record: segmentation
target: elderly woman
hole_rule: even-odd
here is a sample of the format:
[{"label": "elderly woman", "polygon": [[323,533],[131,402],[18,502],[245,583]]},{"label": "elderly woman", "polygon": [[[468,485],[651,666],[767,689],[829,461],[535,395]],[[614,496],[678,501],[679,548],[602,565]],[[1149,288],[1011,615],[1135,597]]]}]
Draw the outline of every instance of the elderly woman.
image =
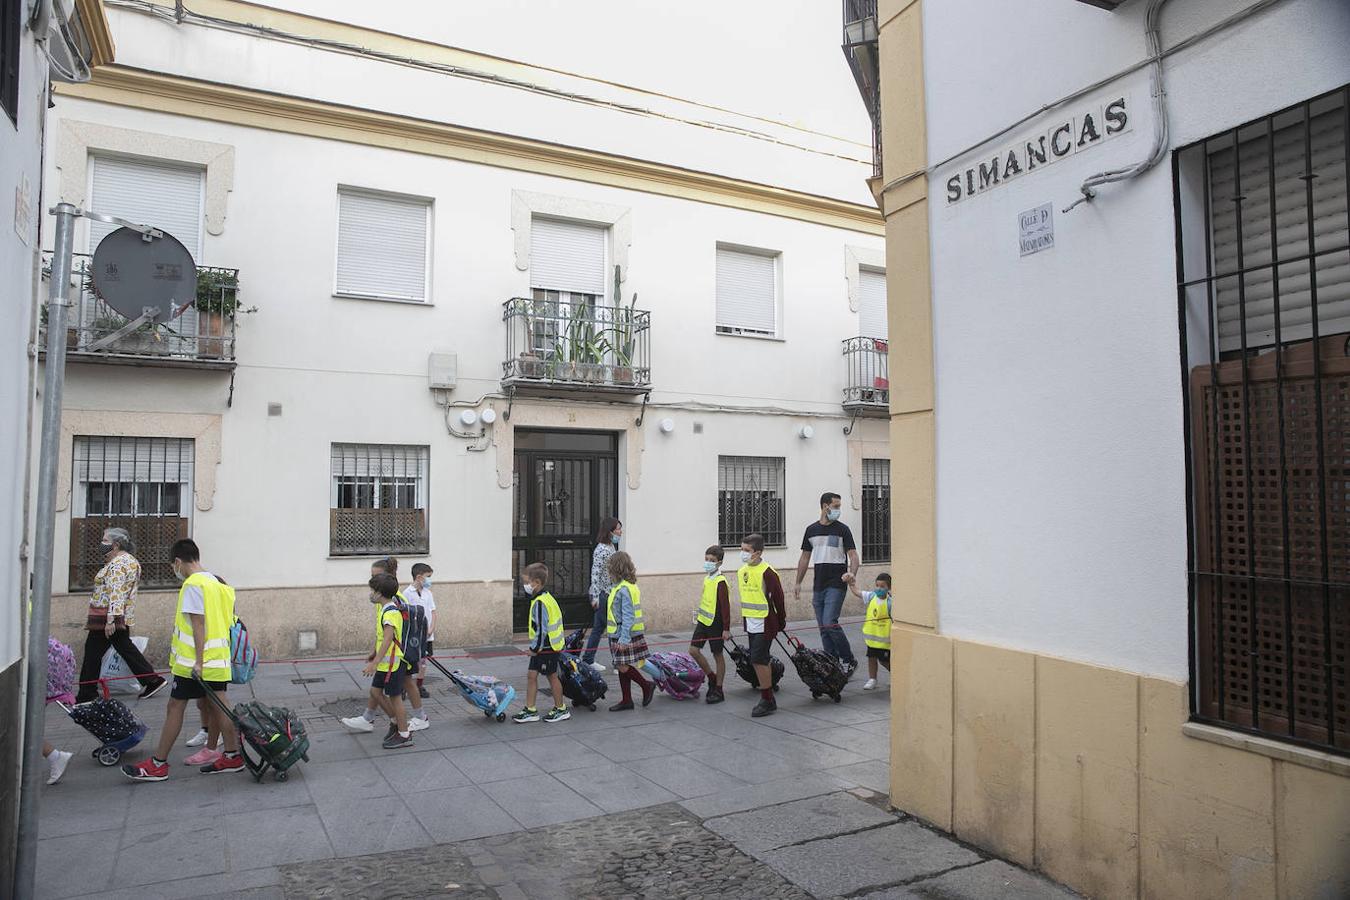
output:
[{"label": "elderly woman", "polygon": [[132,642],[130,630],[133,623],[135,597],[141,573],[140,563],[133,555],[134,545],[128,532],[121,528],[109,528],[104,531],[100,548],[105,557],[105,564],[95,576],[95,586],[90,599],[86,626],[87,634],[76,702],[84,702],[94,699],[98,694],[96,682],[104,655],[111,645],[138,677],[143,689],[140,695],[142,699],[152,696],[165,685],[165,679],[156,675],[153,668]]}]

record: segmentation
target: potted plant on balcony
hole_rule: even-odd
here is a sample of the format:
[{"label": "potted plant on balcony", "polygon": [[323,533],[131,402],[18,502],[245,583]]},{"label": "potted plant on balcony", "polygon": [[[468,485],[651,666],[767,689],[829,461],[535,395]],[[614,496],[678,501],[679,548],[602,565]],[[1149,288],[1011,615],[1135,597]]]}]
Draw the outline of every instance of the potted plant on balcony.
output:
[{"label": "potted plant on balcony", "polygon": [[[109,352],[139,356],[158,356],[171,354],[171,345],[164,340],[163,333],[178,334],[167,326],[146,322],[131,332],[120,337],[106,348]],[[127,320],[119,316],[101,316],[94,319],[90,326],[91,341],[98,341],[127,326]]]},{"label": "potted plant on balcony", "polygon": [[[77,312],[77,308],[72,308],[68,313],[65,341],[67,350],[73,350],[78,349],[79,339],[78,323],[68,316]],[[49,318],[49,305],[45,302],[40,305],[40,319],[41,329],[44,333],[47,329]],[[45,347],[45,340],[43,346]]]},{"label": "potted plant on balcony", "polygon": [[626,308],[621,304],[620,281],[620,267],[615,265],[615,296],[616,300],[615,319],[610,346],[614,354],[613,380],[615,384],[630,385],[635,383],[635,373],[633,363],[636,341],[636,311],[637,293],[633,294],[629,304]]},{"label": "potted plant on balcony", "polygon": [[[194,306],[197,312],[197,355],[202,358],[221,358],[226,355],[228,327],[240,310],[237,272],[233,270],[208,268],[199,268],[197,274],[197,285]],[[252,313],[255,307],[243,311]]]}]

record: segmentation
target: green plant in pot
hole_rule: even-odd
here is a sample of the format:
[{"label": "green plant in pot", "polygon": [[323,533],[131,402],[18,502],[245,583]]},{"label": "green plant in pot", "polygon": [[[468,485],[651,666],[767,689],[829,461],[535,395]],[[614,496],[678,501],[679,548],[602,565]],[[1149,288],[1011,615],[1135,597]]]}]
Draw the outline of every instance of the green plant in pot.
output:
[{"label": "green plant in pot", "polygon": [[257,307],[241,308],[238,289],[239,283],[237,272],[225,269],[199,268],[197,272],[197,283],[194,307],[197,312],[197,356],[207,358],[220,358],[226,355],[228,337],[232,332],[231,324],[240,312],[255,312]]},{"label": "green plant in pot", "polygon": [[614,272],[614,295],[616,299],[615,320],[612,332],[613,340],[608,342],[614,354],[615,362],[612,375],[616,384],[632,384],[636,381],[633,363],[636,346],[636,310],[637,296],[635,292],[628,306],[624,307],[621,302],[620,279],[620,267],[616,265]]},{"label": "green plant in pot", "polygon": [[[145,322],[132,331],[120,337],[107,348],[113,352],[140,355],[164,355],[171,352],[171,344],[164,340],[164,334],[177,336],[177,332],[166,325]],[[90,324],[91,340],[98,341],[124,328],[129,323],[124,317],[106,315],[95,318]]]}]

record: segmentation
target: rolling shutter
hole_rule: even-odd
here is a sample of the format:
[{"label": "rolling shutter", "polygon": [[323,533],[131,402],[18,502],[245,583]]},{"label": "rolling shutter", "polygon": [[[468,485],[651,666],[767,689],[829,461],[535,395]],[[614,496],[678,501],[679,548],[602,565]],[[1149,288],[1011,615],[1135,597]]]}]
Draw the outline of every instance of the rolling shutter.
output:
[{"label": "rolling shutter", "polygon": [[[201,255],[203,170],[161,162],[94,156],[91,207],[94,211],[117,216],[141,224],[150,225],[170,234],[183,244],[199,264]],[[100,241],[119,226],[91,220],[89,252],[93,253]]]},{"label": "rolling shutter", "polygon": [[531,227],[530,286],[535,289],[604,297],[606,293],[606,267],[607,227],[578,222],[546,218],[533,218]]},{"label": "rolling shutter", "polygon": [[378,195],[352,190],[339,190],[336,293],[358,296],[419,301],[427,301],[428,245],[431,203],[423,200]]},{"label": "rolling shutter", "polygon": [[777,309],[776,256],[718,247],[716,259],[716,324],[719,331],[773,336],[777,334]]},{"label": "rolling shutter", "polygon": [[884,339],[888,337],[887,315],[886,277],[884,271],[859,269],[859,336]]},{"label": "rolling shutter", "polygon": [[[1247,348],[1269,347],[1275,343],[1275,269],[1270,266],[1273,233],[1278,267],[1281,343],[1312,337],[1312,273],[1308,255],[1315,250],[1319,334],[1350,330],[1350,255],[1347,251],[1347,209],[1345,109],[1333,99],[1334,107],[1314,112],[1310,121],[1312,206],[1310,211],[1307,198],[1305,130],[1301,115],[1273,130],[1275,193],[1275,209],[1272,223],[1270,199],[1271,147],[1264,126],[1243,133],[1236,149],[1240,165],[1235,171],[1233,144],[1210,148],[1209,162],[1216,326],[1220,351],[1238,350],[1242,346],[1239,280],[1244,288]],[[1239,271],[1239,204],[1241,209],[1241,275]],[[1315,245],[1309,246],[1308,227],[1311,215]]]}]

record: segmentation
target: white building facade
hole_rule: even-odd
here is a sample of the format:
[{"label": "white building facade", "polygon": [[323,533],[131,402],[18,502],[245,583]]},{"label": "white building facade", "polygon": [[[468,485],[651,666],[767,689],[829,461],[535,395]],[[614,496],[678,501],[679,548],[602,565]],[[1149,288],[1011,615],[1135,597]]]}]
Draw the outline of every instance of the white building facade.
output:
[{"label": "white building facade", "polygon": [[[193,536],[208,566],[239,589],[241,612],[266,657],[363,648],[368,639],[363,584],[372,560],[386,554],[435,567],[439,642],[462,646],[506,640],[524,621],[514,575],[522,563],[545,560],[570,620],[589,618],[590,553],[600,518],[617,515],[643,578],[645,612],[662,629],[687,626],[705,547],[764,531],[775,563],[791,568],[822,491],[840,492],[869,565],[889,558],[887,396],[882,223],[860,179],[867,171],[866,118],[854,119],[858,140],[451,46],[433,21],[411,38],[368,29],[356,7],[339,22],[326,4],[272,9],[225,1],[211,8],[232,25],[130,4],[110,9],[120,64],[60,96],[46,174],[51,195],[169,230],[201,266],[196,302],[166,326],[115,335],[124,323],[86,290],[68,368],[60,501],[54,631],[77,636],[99,531],[114,521],[132,528],[147,575],[136,623],[162,649],[171,616],[167,548],[177,536]],[[97,225],[79,234],[76,248],[90,252],[109,229]],[[844,74],[838,102],[853,104]]]},{"label": "white building facade", "polygon": [[[1346,376],[1350,304],[1346,147],[1350,124],[1350,7],[1330,0],[1081,3],[907,2],[855,3],[854,20],[876,19],[880,82],[882,172],[874,183],[887,220],[892,366],[892,448],[907,472],[895,485],[897,595],[907,604],[895,636],[892,762],[893,802],[977,844],[1042,870],[1091,896],[1343,896],[1350,888],[1347,648]],[[1158,110],[1147,33],[1156,10],[1166,128]],[[1156,166],[1082,192],[1092,177],[1146,161],[1161,140]],[[899,353],[928,371],[902,370]]]}]

